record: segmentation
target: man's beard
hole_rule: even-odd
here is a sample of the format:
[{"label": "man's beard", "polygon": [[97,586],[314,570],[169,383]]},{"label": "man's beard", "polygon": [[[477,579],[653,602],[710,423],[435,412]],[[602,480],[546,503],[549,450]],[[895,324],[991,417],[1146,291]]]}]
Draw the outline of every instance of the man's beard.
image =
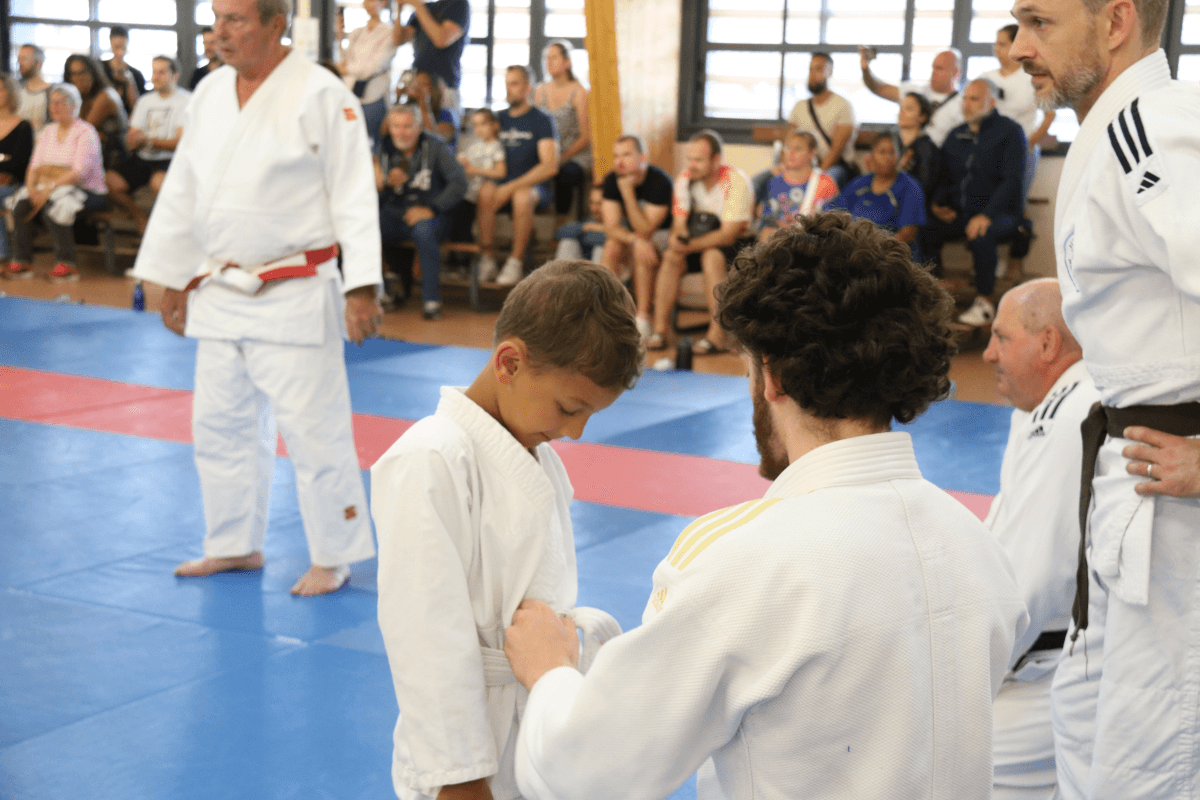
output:
[{"label": "man's beard", "polygon": [[1050,76],[1053,81],[1049,94],[1035,93],[1035,102],[1042,111],[1050,111],[1060,108],[1077,108],[1080,103],[1093,92],[1103,79],[1104,69],[1097,59],[1093,58],[1090,63],[1085,62],[1084,56],[1094,56],[1097,50],[1097,37],[1094,30],[1090,26],[1081,51],[1081,56],[1074,61],[1061,76]]},{"label": "man's beard", "polygon": [[789,465],[785,449],[776,433],[765,398],[759,393],[755,393],[752,398],[753,412],[752,422],[756,444],[760,457],[759,475],[769,480],[774,481]]},{"label": "man's beard", "polygon": [[827,81],[822,81],[815,84],[809,83],[807,88],[808,88],[811,94],[815,96],[821,94],[827,90]]}]

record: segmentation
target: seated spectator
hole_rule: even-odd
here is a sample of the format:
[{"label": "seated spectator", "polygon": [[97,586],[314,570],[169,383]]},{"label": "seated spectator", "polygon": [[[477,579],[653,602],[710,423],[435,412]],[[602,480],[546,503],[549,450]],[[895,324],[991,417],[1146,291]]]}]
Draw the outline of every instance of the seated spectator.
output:
[{"label": "seated spectator", "polygon": [[[559,167],[559,148],[553,118],[529,103],[530,82],[529,71],[525,66],[510,66],[506,72],[506,94],[509,108],[498,114],[500,129],[499,137],[505,148],[506,177],[502,183],[484,181],[478,200],[478,213],[480,248],[479,279],[484,282],[493,280],[503,286],[516,284],[523,276],[524,258],[533,229],[534,212],[549,207],[552,195],[551,182]],[[493,241],[496,213],[510,210],[512,214],[513,226],[512,250],[499,273],[493,255]]]},{"label": "seated spectator", "polygon": [[589,193],[589,203],[590,219],[564,224],[556,230],[555,237],[558,242],[555,259],[577,260],[582,259],[600,263],[606,239],[604,226],[601,221],[603,194],[603,189],[599,186],[593,186]]},{"label": "seated spectator", "polygon": [[58,262],[47,277],[53,282],[78,280],[77,251],[73,228],[76,214],[102,210],[108,202],[99,136],[94,127],[78,117],[82,101],[78,89],[70,84],[59,84],[51,88],[49,105],[52,122],[39,133],[30,160],[24,190],[9,199],[14,226],[13,257],[6,274],[11,278],[32,277],[33,233],[32,228],[35,217],[41,216],[49,232]]},{"label": "seated spectator", "polygon": [[927,214],[940,167],[941,151],[924,131],[932,112],[932,105],[924,95],[910,91],[902,100],[898,114],[898,132],[901,145],[899,170],[913,177],[921,187]]},{"label": "seated spectator", "polygon": [[422,271],[423,318],[432,320],[441,318],[440,265],[439,245],[449,231],[451,210],[462,200],[467,188],[466,175],[446,145],[440,138],[422,131],[420,110],[412,106],[394,106],[386,117],[389,135],[382,140],[376,165],[376,183],[380,193],[380,221],[385,260],[392,272],[404,274],[404,266],[398,262],[398,246],[409,239],[414,243]]},{"label": "seated spectator", "polygon": [[444,93],[446,88],[443,80],[431,72],[416,71],[407,83],[397,87],[397,95],[400,105],[416,105],[422,112],[423,130],[436,134],[448,144],[453,153],[456,149],[459,121],[454,111],[443,106]]},{"label": "seated spectator", "polygon": [[870,161],[873,172],[854,179],[826,207],[830,209],[844,209],[854,216],[871,220],[878,226],[894,233],[897,239],[910,245],[914,250],[919,228],[926,221],[924,196],[915,178],[898,170],[899,139],[894,131],[885,130],[878,133],[873,140]]},{"label": "seated spectator", "polygon": [[1039,144],[1047,133],[1056,116],[1053,110],[1045,111],[1039,124],[1038,119],[1038,108],[1031,76],[1024,71],[1020,63],[1010,58],[1009,53],[1019,27],[1015,23],[1001,28],[997,33],[992,51],[1000,63],[1000,68],[983,73],[980,77],[989,79],[997,88],[997,112],[1018,122],[1026,134],[1027,142],[1026,170],[1024,181],[1024,192],[1027,196],[1035,174],[1040,155]]},{"label": "seated spectator", "polygon": [[182,133],[182,124],[190,93],[177,87],[179,67],[175,59],[167,56],[157,56],[152,61],[152,92],[141,96],[135,106],[126,140],[130,154],[116,169],[107,171],[106,180],[111,200],[127,210],[137,223],[139,230],[144,232],[147,220],[146,216],[132,198],[132,194],[147,184],[156,197]]},{"label": "seated spectator", "polygon": [[934,144],[940,147],[951,129],[963,123],[962,97],[958,89],[962,60],[958,49],[948,48],[940,53],[933,59],[930,82],[926,85],[904,82],[897,86],[878,80],[870,71],[870,62],[876,56],[872,48],[860,47],[860,58],[863,81],[867,88],[878,96],[899,103],[909,92],[916,92],[925,96],[932,104],[932,113],[926,131]]},{"label": "seated spectator", "polygon": [[703,272],[705,298],[712,316],[706,336],[694,344],[693,352],[698,355],[724,352],[724,334],[716,318],[716,288],[725,278],[729,262],[738,252],[751,222],[753,203],[749,178],[740,170],[722,163],[722,139],[712,130],[703,130],[691,136],[686,151],[687,169],[676,179],[673,195],[673,218],[668,247],[664,253],[656,284],[653,331],[647,342],[647,349],[656,350],[665,348],[671,315],[677,299],[681,280],[685,272]]},{"label": "seated spectator", "polygon": [[570,211],[576,191],[582,191],[592,169],[591,135],[588,107],[588,91],[573,74],[571,63],[571,45],[564,40],[553,40],[543,50],[544,73],[550,79],[536,87],[533,104],[554,118],[558,134],[561,152],[558,172],[554,179],[555,209],[560,226]]},{"label": "seated spectator", "polygon": [[477,203],[481,187],[486,180],[499,181],[506,177],[505,146],[498,140],[499,124],[497,116],[491,109],[481,108],[471,114],[471,122],[474,139],[468,146],[465,153],[460,153],[457,157],[469,180],[465,197],[455,208],[450,236],[452,242],[470,242],[474,241],[471,229],[476,217]]},{"label": "seated spectator", "polygon": [[388,97],[390,90],[390,68],[397,49],[393,41],[392,27],[382,21],[380,14],[385,0],[363,0],[363,8],[369,16],[365,25],[350,32],[340,53],[339,70],[347,86],[361,102],[365,124],[373,146],[377,145],[387,108]]},{"label": "seated spectator", "polygon": [[771,179],[768,185],[762,213],[759,240],[764,241],[778,229],[795,223],[798,217],[820,210],[838,194],[837,185],[831,177],[815,166],[818,140],[810,131],[795,129],[785,137],[782,158],[782,172]]},{"label": "seated spectator", "polygon": [[202,40],[203,52],[206,59],[205,63],[196,67],[189,81],[189,90],[194,92],[196,87],[202,79],[223,64],[216,47],[216,34],[210,26],[205,26],[200,29]]},{"label": "seated spectator", "polygon": [[124,160],[126,153],[124,140],[129,125],[127,112],[118,93],[110,86],[98,62],[88,56],[73,54],[67,58],[64,68],[64,78],[78,89],[83,100],[77,115],[95,128],[100,137],[105,168],[114,168]]},{"label": "seated spectator", "polygon": [[833,59],[828,53],[817,52],[811,56],[807,86],[811,95],[808,99],[797,102],[789,117],[789,122],[794,128],[812,131],[818,134],[816,151],[820,169],[835,181],[839,189],[860,173],[854,159],[855,134],[858,128],[853,108],[847,99],[829,90],[828,82],[833,72]]},{"label": "seated spectator", "polygon": [[968,121],[952,130],[942,149],[942,162],[931,206],[932,217],[920,231],[920,246],[925,257],[933,260],[935,274],[942,275],[941,249],[944,243],[965,236],[973,258],[977,296],[971,308],[958,317],[960,322],[975,326],[987,325],[994,317],[995,309],[989,297],[993,292],[996,274],[998,241],[1014,234],[1022,223],[1025,138],[1020,125],[995,111],[995,87],[985,79],[975,79],[964,90],[963,109]]},{"label": "seated spectator", "polygon": [[[11,76],[0,73],[0,203],[15,194],[22,187],[29,165],[33,144],[33,129],[30,123],[18,115],[19,85]],[[10,254],[7,225],[0,219],[0,259],[9,260]]]},{"label": "seated spectator", "polygon": [[105,76],[120,98],[127,114],[131,113],[138,98],[146,92],[144,76],[140,71],[124,62],[126,52],[127,54],[129,33],[127,28],[116,25],[111,27],[109,36],[112,58],[101,62]]},{"label": "seated spectator", "polygon": [[44,80],[42,73],[45,59],[44,51],[36,45],[26,44],[18,50],[18,64],[20,71],[20,96],[18,114],[31,123],[35,135],[49,121],[48,106],[48,99],[50,84]]},{"label": "seated spectator", "polygon": [[672,183],[668,174],[656,166],[648,164],[641,138],[627,133],[618,138],[613,146],[613,168],[603,179],[603,198],[601,214],[607,239],[600,262],[619,276],[627,273],[632,259],[638,330],[644,339],[654,331],[650,316],[653,300],[654,284],[662,253],[667,245],[667,233],[670,227],[669,213],[672,201]]}]

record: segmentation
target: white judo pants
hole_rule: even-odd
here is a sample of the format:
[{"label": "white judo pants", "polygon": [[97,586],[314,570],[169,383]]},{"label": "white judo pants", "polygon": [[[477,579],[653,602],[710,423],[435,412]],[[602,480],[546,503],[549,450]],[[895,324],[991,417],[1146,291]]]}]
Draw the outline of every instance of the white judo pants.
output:
[{"label": "white judo pants", "polygon": [[[993,705],[993,726],[994,800],[1050,800],[1055,794],[1056,781],[1054,740],[1050,711],[1050,692],[1054,671],[1051,667],[1045,674],[1034,680],[1018,680],[1008,677],[1003,683]],[[1042,651],[1032,657],[1056,661],[1057,652]]]},{"label": "white judo pants", "polygon": [[1089,624],[1072,645],[1069,636],[1052,683],[1051,692],[1051,717],[1054,735],[1058,796],[1062,800],[1083,800],[1087,797],[1096,730],[1096,709],[1103,659],[1105,620],[1108,604],[1107,592],[1097,581],[1093,572],[1089,582]]},{"label": "white judo pants", "polygon": [[342,341],[336,328],[326,321],[325,343],[319,346],[295,346],[248,340],[198,340],[193,415],[193,436],[207,529],[203,550],[208,557],[236,557],[263,550],[276,449],[276,420],[294,467],[299,505],[312,564],[329,568],[370,558],[375,554],[363,482],[352,434],[350,402]]}]

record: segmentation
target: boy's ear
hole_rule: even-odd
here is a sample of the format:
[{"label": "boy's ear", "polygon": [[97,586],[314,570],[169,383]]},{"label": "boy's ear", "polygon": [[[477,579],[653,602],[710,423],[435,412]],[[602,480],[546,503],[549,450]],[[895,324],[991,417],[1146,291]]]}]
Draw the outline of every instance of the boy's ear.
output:
[{"label": "boy's ear", "polygon": [[493,356],[494,361],[493,366],[497,379],[502,384],[508,385],[515,376],[524,366],[524,352],[522,344],[519,340],[511,339],[506,339],[497,346]]}]

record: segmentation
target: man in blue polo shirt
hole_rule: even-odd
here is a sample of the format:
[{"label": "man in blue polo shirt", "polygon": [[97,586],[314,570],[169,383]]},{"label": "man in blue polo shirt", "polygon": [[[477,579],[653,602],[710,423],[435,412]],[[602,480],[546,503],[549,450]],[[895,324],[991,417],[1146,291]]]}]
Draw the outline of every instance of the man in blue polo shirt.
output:
[{"label": "man in blue polo shirt", "polygon": [[409,42],[413,43],[413,70],[427,72],[441,77],[449,91],[443,93],[443,107],[454,111],[458,119],[462,119],[462,104],[459,89],[461,81],[461,59],[464,48],[469,43],[470,7],[468,0],[437,0],[431,3],[420,0],[407,0],[401,4],[411,6],[413,11],[405,25],[395,25],[393,40],[397,47]]},{"label": "man in blue polo shirt", "polygon": [[[481,252],[479,279],[486,282],[492,280],[501,285],[513,285],[522,278],[524,257],[533,229],[534,212],[552,201],[551,179],[558,172],[559,142],[553,118],[529,103],[530,71],[524,66],[510,66],[506,73],[506,97],[510,107],[497,114],[500,125],[499,138],[505,149],[506,176],[503,183],[485,181],[480,189],[477,214]],[[498,275],[493,253],[493,234],[497,212],[511,210],[513,222],[512,251]]]}]

